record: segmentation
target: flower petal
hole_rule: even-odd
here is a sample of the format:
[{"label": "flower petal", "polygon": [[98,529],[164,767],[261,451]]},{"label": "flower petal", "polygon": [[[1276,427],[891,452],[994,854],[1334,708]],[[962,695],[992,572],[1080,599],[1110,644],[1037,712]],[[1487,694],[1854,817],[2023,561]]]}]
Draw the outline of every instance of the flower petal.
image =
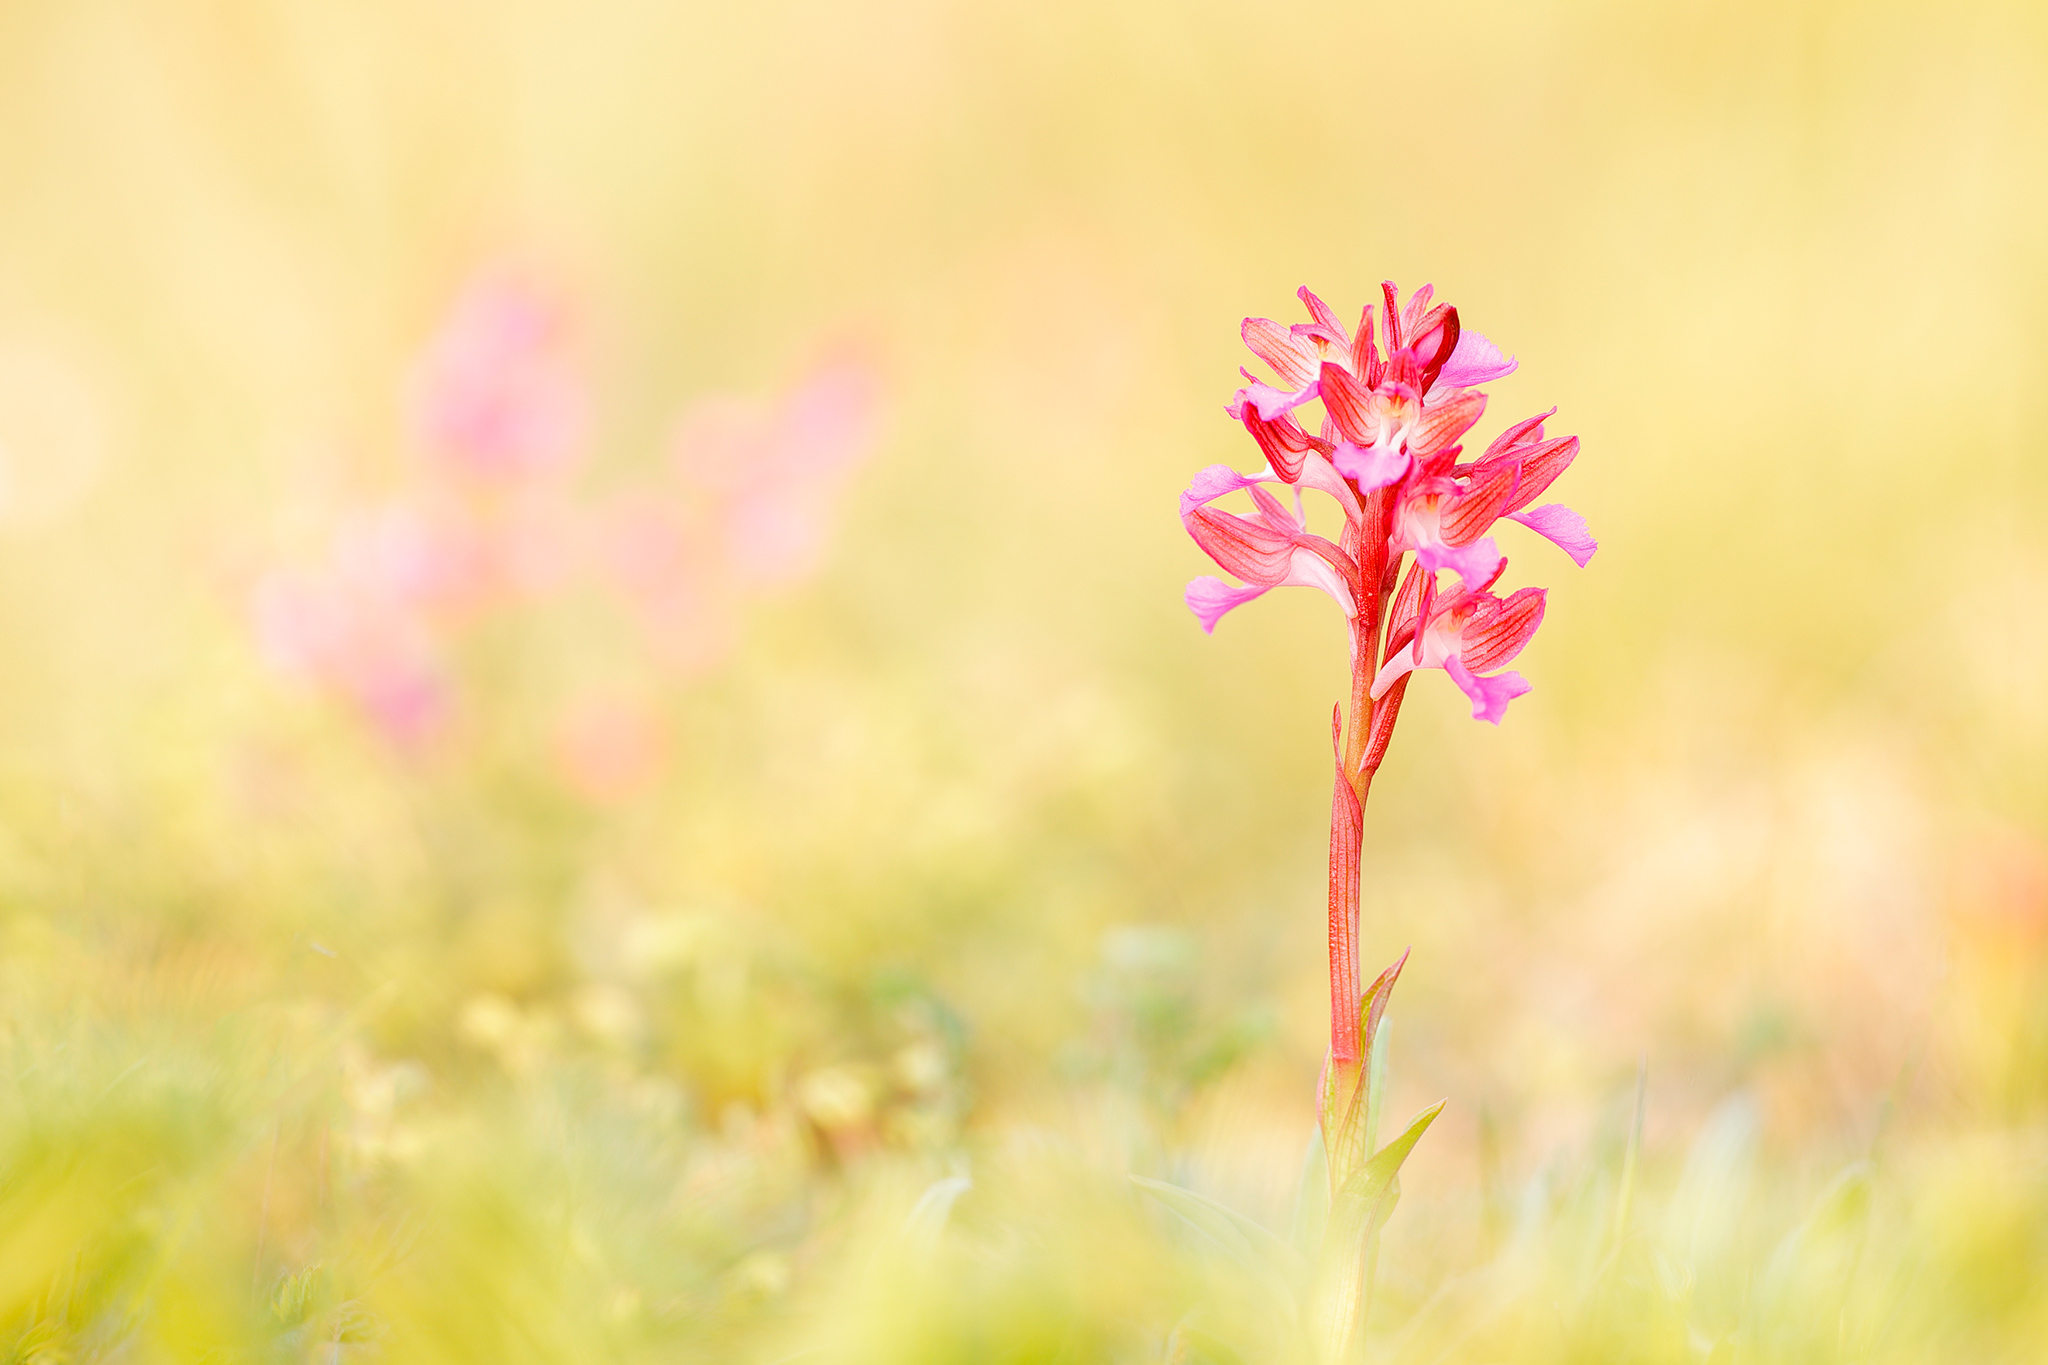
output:
[{"label": "flower petal", "polygon": [[1297,481],[1297,486],[1317,489],[1328,494],[1339,502],[1349,522],[1357,523],[1363,519],[1363,508],[1358,498],[1329,460],[1317,452],[1305,456]]},{"label": "flower petal", "polygon": [[1484,671],[1509,662],[1517,656],[1533,636],[1543,619],[1546,600],[1545,589],[1527,586],[1504,599],[1486,596],[1460,633],[1458,653],[1468,667],[1476,671]]},{"label": "flower petal", "polygon": [[1262,521],[1273,531],[1291,539],[1300,535],[1305,529],[1301,521],[1274,496],[1263,488],[1253,487],[1249,489]]},{"label": "flower petal", "polygon": [[1379,701],[1392,686],[1419,666],[1412,649],[1402,648],[1391,652],[1374,679],[1370,692],[1371,699]]},{"label": "flower petal", "polygon": [[1461,329],[1456,348],[1437,376],[1437,383],[1453,387],[1469,387],[1503,377],[1514,371],[1517,362],[1504,356],[1494,344],[1477,332]]},{"label": "flower petal", "polygon": [[1256,409],[1259,418],[1269,422],[1319,396],[1318,385],[1312,382],[1297,392],[1284,391],[1254,380],[1249,384],[1235,393],[1232,404],[1225,410],[1235,419],[1241,419],[1247,401]]},{"label": "flower petal", "polygon": [[[1311,545],[1303,544],[1293,550],[1287,577],[1282,580],[1282,585],[1312,587],[1321,590],[1333,599],[1349,618],[1356,615],[1355,600],[1345,576]],[[1304,541],[1319,541],[1324,546],[1331,544],[1316,537],[1305,537]]]},{"label": "flower petal", "polygon": [[1375,424],[1370,420],[1368,404],[1372,393],[1358,378],[1334,362],[1325,361],[1321,367],[1319,385],[1325,408],[1344,437],[1356,443],[1365,444],[1372,440]]},{"label": "flower petal", "polygon": [[1353,341],[1351,371],[1362,379],[1368,388],[1376,388],[1380,382],[1382,367],[1375,340],[1374,308],[1369,304],[1363,308],[1358,328]]},{"label": "flower petal", "polygon": [[1579,567],[1584,567],[1597,549],[1597,542],[1590,534],[1583,518],[1573,510],[1561,504],[1548,504],[1534,509],[1509,513],[1509,518],[1531,528],[1563,549]]},{"label": "flower petal", "polygon": [[1350,346],[1350,338],[1334,313],[1321,299],[1306,287],[1302,286],[1297,291],[1297,296],[1308,309],[1318,325],[1329,332],[1340,349]]},{"label": "flower petal", "polygon": [[1426,393],[1433,387],[1455,349],[1461,330],[1459,316],[1455,308],[1447,306],[1440,307],[1428,332],[1413,343],[1418,351],[1430,357],[1423,367],[1420,388]]},{"label": "flower petal", "polygon": [[1183,520],[1191,537],[1224,570],[1241,579],[1268,587],[1277,586],[1287,576],[1293,538],[1261,522],[1223,512],[1208,506],[1195,507]]},{"label": "flower petal", "polygon": [[1577,436],[1568,436],[1511,452],[1502,460],[1511,459],[1520,467],[1516,494],[1507,505],[1509,510],[1519,511],[1541,496],[1574,460],[1580,447]]},{"label": "flower petal", "polygon": [[1246,345],[1292,388],[1299,389],[1315,378],[1319,354],[1312,341],[1295,335],[1290,328],[1272,319],[1247,317],[1242,321],[1241,334]]},{"label": "flower petal", "polygon": [[1254,405],[1242,405],[1241,420],[1266,456],[1269,465],[1283,481],[1291,484],[1298,480],[1304,455],[1315,447],[1313,440],[1290,416],[1284,415],[1274,421],[1266,421],[1260,417]]},{"label": "flower petal", "polygon": [[1368,492],[1391,485],[1407,473],[1412,463],[1409,455],[1379,446],[1363,446],[1347,441],[1339,443],[1330,461],[1336,472],[1356,482],[1360,492]]},{"label": "flower petal", "polygon": [[1465,589],[1475,590],[1497,577],[1504,558],[1490,537],[1462,547],[1426,545],[1416,549],[1416,560],[1426,569],[1433,572],[1447,569],[1458,574]]},{"label": "flower petal", "polygon": [[1486,394],[1473,392],[1455,394],[1426,405],[1408,440],[1409,449],[1420,456],[1433,453],[1452,444],[1480,419],[1486,404]]},{"label": "flower petal", "polygon": [[1206,467],[1196,475],[1189,488],[1180,495],[1180,514],[1184,520],[1197,508],[1228,494],[1261,483],[1271,481],[1274,476],[1268,470],[1247,476],[1227,465],[1219,463]]},{"label": "flower petal", "polygon": [[1531,690],[1531,685],[1518,673],[1508,672],[1486,677],[1476,676],[1454,655],[1445,662],[1445,670],[1456,684],[1473,702],[1472,719],[1484,720],[1497,725],[1503,717],[1508,703]]},{"label": "flower petal", "polygon": [[1526,419],[1507,429],[1490,444],[1481,460],[1489,460],[1506,452],[1518,445],[1543,441],[1543,424],[1558,411],[1554,408]]},{"label": "flower petal", "polygon": [[1269,588],[1259,586],[1233,587],[1216,577],[1205,575],[1190,581],[1185,591],[1185,603],[1197,617],[1206,633],[1212,633],[1219,620],[1231,610],[1264,594]]},{"label": "flower petal", "polygon": [[1447,545],[1455,546],[1470,543],[1488,530],[1508,507],[1517,490],[1518,469],[1510,463],[1476,479],[1444,508],[1440,520],[1441,537]]}]

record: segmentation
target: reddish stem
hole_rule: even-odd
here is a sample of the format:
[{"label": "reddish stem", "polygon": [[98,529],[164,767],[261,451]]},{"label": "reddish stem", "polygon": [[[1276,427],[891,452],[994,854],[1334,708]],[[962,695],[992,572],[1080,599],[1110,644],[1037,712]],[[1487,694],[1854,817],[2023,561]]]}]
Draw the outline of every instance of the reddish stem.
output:
[{"label": "reddish stem", "polygon": [[1358,565],[1356,611],[1351,624],[1351,680],[1348,736],[1341,734],[1343,713],[1334,714],[1332,740],[1337,766],[1332,803],[1328,875],[1328,915],[1331,1019],[1330,1054],[1340,1074],[1359,1063],[1361,1050],[1359,951],[1362,821],[1372,774],[1366,764],[1374,707],[1369,688],[1377,669],[1382,620],[1388,602],[1386,549],[1391,490],[1378,490],[1364,497],[1361,522],[1345,527],[1341,549]]}]

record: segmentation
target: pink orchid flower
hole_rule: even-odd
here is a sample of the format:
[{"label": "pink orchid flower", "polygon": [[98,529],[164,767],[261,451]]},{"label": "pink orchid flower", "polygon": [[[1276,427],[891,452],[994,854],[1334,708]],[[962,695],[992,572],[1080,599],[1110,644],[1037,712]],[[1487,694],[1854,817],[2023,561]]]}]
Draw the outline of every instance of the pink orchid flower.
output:
[{"label": "pink orchid flower", "polygon": [[[1337,717],[1337,784],[1332,810],[1330,919],[1333,1076],[1356,1072],[1361,1034],[1356,950],[1359,822],[1410,680],[1418,669],[1440,669],[1472,699],[1475,718],[1496,722],[1529,684],[1516,673],[1493,671],[1519,654],[1540,623],[1546,598],[1531,587],[1500,597],[1491,592],[1506,563],[1491,533],[1503,518],[1520,522],[1561,546],[1581,566],[1597,548],[1578,515],[1559,505],[1532,506],[1577,455],[1576,437],[1546,438],[1544,414],[1512,426],[1475,460],[1461,464],[1462,442],[1487,411],[1481,385],[1511,373],[1516,364],[1423,286],[1405,301],[1388,281],[1379,308],[1365,306],[1353,331],[1307,288],[1297,292],[1311,320],[1289,326],[1263,317],[1244,320],[1241,336],[1272,374],[1271,383],[1248,372],[1226,411],[1251,435],[1264,464],[1249,474],[1218,464],[1200,472],[1180,498],[1180,516],[1191,537],[1237,584],[1209,575],[1190,582],[1185,600],[1206,632],[1227,612],[1284,584],[1316,587],[1336,601],[1347,617],[1353,667],[1349,726]],[[1335,541],[1310,532],[1301,507],[1307,491],[1333,499],[1344,521]],[[1314,400],[1324,407],[1319,429],[1303,425],[1299,411]],[[1248,495],[1251,516],[1221,510],[1219,499]],[[1456,587],[1438,597],[1438,573],[1455,573]],[[1294,494],[1290,511],[1274,485]]]},{"label": "pink orchid flower", "polygon": [[1525,586],[1503,599],[1483,588],[1466,588],[1432,603],[1415,604],[1427,617],[1418,634],[1415,613],[1404,619],[1397,601],[1389,654],[1373,681],[1369,696],[1378,702],[1400,680],[1419,668],[1442,668],[1473,704],[1472,718],[1499,724],[1510,701],[1530,691],[1530,684],[1517,672],[1480,675],[1514,659],[1532,638],[1542,619],[1546,600],[1545,589]]},{"label": "pink orchid flower", "polygon": [[1186,601],[1209,633],[1224,613],[1281,585],[1311,586],[1325,592],[1349,615],[1356,613],[1350,575],[1356,568],[1341,547],[1308,532],[1304,524],[1261,486],[1246,484],[1259,512],[1255,519],[1216,510],[1202,500],[1184,508],[1183,520],[1192,537],[1221,566],[1248,585],[1234,588],[1214,576],[1197,577],[1187,588]]},{"label": "pink orchid flower", "polygon": [[[1486,396],[1476,388],[1516,367],[1423,286],[1404,303],[1388,281],[1379,327],[1368,305],[1354,333],[1311,291],[1298,291],[1313,321],[1287,327],[1264,317],[1245,320],[1241,335],[1277,379],[1269,384],[1247,372],[1227,411],[1251,435],[1265,462],[1252,474],[1216,464],[1200,472],[1180,498],[1180,517],[1197,546],[1242,586],[1208,575],[1189,583],[1185,600],[1206,632],[1228,611],[1285,584],[1315,587],[1336,601],[1346,617],[1352,663],[1349,716],[1334,707],[1331,732],[1335,772],[1328,849],[1329,1046],[1318,1100],[1332,1198],[1394,1146],[1373,1153],[1377,1114],[1364,1069],[1401,961],[1361,991],[1359,924],[1363,812],[1411,680],[1419,670],[1440,669],[1471,700],[1473,718],[1498,724],[1511,701],[1531,690],[1521,674],[1506,670],[1541,626],[1546,591],[1527,586],[1502,597],[1491,591],[1507,564],[1489,532],[1505,517],[1552,539],[1583,567],[1596,547],[1581,518],[1562,505],[1531,506],[1577,456],[1577,438],[1545,439],[1546,413],[1508,428],[1477,460],[1460,464],[1461,442],[1486,412]],[[1346,1358],[1371,1278],[1369,1268],[1330,1303],[1328,1358]],[[1344,520],[1336,541],[1310,532],[1302,505],[1308,490],[1332,498]],[[1295,414],[1318,399],[1325,417],[1313,434]],[[1219,509],[1218,500],[1242,493],[1250,499],[1250,516]],[[1371,1265],[1356,1245],[1338,1250],[1354,1265]],[[1413,1123],[1401,1141],[1411,1143],[1436,1110]],[[1455,573],[1457,587],[1439,594],[1439,573]],[[1275,484],[1293,492],[1292,510],[1276,495]]]}]

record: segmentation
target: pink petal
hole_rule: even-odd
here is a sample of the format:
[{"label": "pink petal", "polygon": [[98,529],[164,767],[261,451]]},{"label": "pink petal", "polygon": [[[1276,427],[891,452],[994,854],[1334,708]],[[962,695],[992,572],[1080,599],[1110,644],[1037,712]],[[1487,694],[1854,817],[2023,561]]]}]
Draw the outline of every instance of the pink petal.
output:
[{"label": "pink petal", "polygon": [[1356,522],[1363,518],[1363,509],[1357,497],[1329,460],[1318,454],[1312,453],[1305,457],[1297,482],[1298,486],[1317,489],[1330,495],[1338,501],[1349,521]]},{"label": "pink petal", "polygon": [[1482,335],[1470,330],[1462,330],[1456,348],[1439,373],[1437,383],[1453,387],[1467,387],[1504,377],[1516,368],[1516,361],[1503,356],[1497,347]]},{"label": "pink petal", "polygon": [[1241,579],[1269,587],[1278,585],[1287,576],[1293,537],[1256,521],[1201,505],[1183,519],[1191,538],[1224,570]]},{"label": "pink petal", "polygon": [[1363,308],[1358,329],[1353,342],[1351,369],[1353,373],[1363,379],[1368,388],[1377,388],[1381,378],[1382,365],[1375,342],[1374,310],[1370,304]]},{"label": "pink petal", "polygon": [[1341,441],[1330,461],[1336,472],[1356,482],[1361,493],[1389,486],[1406,474],[1413,461],[1407,454],[1377,446],[1363,447],[1348,441]]},{"label": "pink petal", "polygon": [[1405,346],[1419,347],[1422,331],[1418,324],[1428,310],[1434,294],[1433,284],[1426,283],[1416,289],[1402,311],[1402,329]]},{"label": "pink petal", "polygon": [[1185,603],[1197,617],[1206,633],[1212,633],[1220,619],[1231,610],[1264,594],[1269,588],[1257,586],[1233,587],[1215,576],[1205,575],[1190,581],[1185,591]]},{"label": "pink petal", "polygon": [[1295,336],[1291,329],[1269,318],[1245,318],[1241,326],[1241,334],[1245,344],[1269,366],[1280,379],[1297,389],[1315,379],[1318,356],[1314,343]]},{"label": "pink petal", "polygon": [[[1291,556],[1288,576],[1283,581],[1283,585],[1312,587],[1322,591],[1338,604],[1348,618],[1356,615],[1356,608],[1350,587],[1345,578],[1315,547],[1306,544],[1296,547]],[[1319,537],[1305,537],[1304,541],[1317,541],[1322,547],[1335,548]]]},{"label": "pink petal", "polygon": [[1262,521],[1274,532],[1291,538],[1300,535],[1305,529],[1300,520],[1269,492],[1259,487],[1254,487],[1249,490]]},{"label": "pink petal", "polygon": [[1519,469],[1516,492],[1509,504],[1509,510],[1520,510],[1542,495],[1574,460],[1579,448],[1577,436],[1569,436],[1515,450],[1502,458],[1502,462],[1512,460]]},{"label": "pink petal", "polygon": [[1482,672],[1512,661],[1530,641],[1543,619],[1547,597],[1544,588],[1528,587],[1518,590],[1505,599],[1493,598],[1490,594],[1479,599],[1478,607],[1460,629],[1458,653],[1469,668]]},{"label": "pink petal", "polygon": [[1449,502],[1440,519],[1441,537],[1447,545],[1461,545],[1475,540],[1493,525],[1508,505],[1516,490],[1517,470],[1511,465],[1506,465],[1475,481]]},{"label": "pink petal", "polygon": [[1425,406],[1422,416],[1409,438],[1408,447],[1417,454],[1430,454],[1449,446],[1477,423],[1484,411],[1487,397],[1481,393],[1463,393],[1448,396]]},{"label": "pink petal", "polygon": [[1303,285],[1297,291],[1297,296],[1308,309],[1318,325],[1327,331],[1340,348],[1348,347],[1350,339],[1333,311],[1316,295]]},{"label": "pink petal", "polygon": [[1416,669],[1419,665],[1413,649],[1401,648],[1391,653],[1375,677],[1370,692],[1372,699],[1377,701],[1400,679]]},{"label": "pink petal", "polygon": [[1504,559],[1490,537],[1462,547],[1422,546],[1416,550],[1416,560],[1431,572],[1447,569],[1458,574],[1464,587],[1474,589],[1496,577]]},{"label": "pink petal", "polygon": [[1488,446],[1483,459],[1491,459],[1508,451],[1513,447],[1525,443],[1539,442],[1543,440],[1543,424],[1558,411],[1554,408],[1526,419],[1507,429]]},{"label": "pink petal", "polygon": [[1548,504],[1531,510],[1510,513],[1509,519],[1522,523],[1562,548],[1579,567],[1584,567],[1597,549],[1597,543],[1590,534],[1583,518],[1573,510],[1561,504]]},{"label": "pink petal", "polygon": [[1218,463],[1207,467],[1196,475],[1189,488],[1180,495],[1180,514],[1184,520],[1197,508],[1226,495],[1270,480],[1273,476],[1265,472],[1249,476],[1241,474],[1230,466]]},{"label": "pink petal", "polygon": [[1473,702],[1472,719],[1483,720],[1498,725],[1510,701],[1532,690],[1530,684],[1518,673],[1508,672],[1486,677],[1475,676],[1454,656],[1445,661],[1445,670],[1456,684]]},{"label": "pink petal", "polygon": [[1241,422],[1253,436],[1266,458],[1269,467],[1285,482],[1292,483],[1298,479],[1304,455],[1315,448],[1313,440],[1290,416],[1283,416],[1274,421],[1262,421],[1253,405],[1241,405]]},{"label": "pink petal", "polygon": [[1338,429],[1347,439],[1362,443],[1371,440],[1373,425],[1369,415],[1368,404],[1372,391],[1348,371],[1334,362],[1325,361],[1321,367],[1319,387],[1326,410],[1334,420]]},{"label": "pink petal", "polygon": [[1241,419],[1246,401],[1250,402],[1262,420],[1270,422],[1300,406],[1319,397],[1319,386],[1312,382],[1297,392],[1289,392],[1278,389],[1254,379],[1250,384],[1235,393],[1231,406],[1225,410],[1235,419]]},{"label": "pink petal", "polygon": [[1436,383],[1443,368],[1455,350],[1461,327],[1457,309],[1443,305],[1431,315],[1434,320],[1427,334],[1418,337],[1413,344],[1419,353],[1430,356],[1423,369],[1421,386],[1426,393]]}]

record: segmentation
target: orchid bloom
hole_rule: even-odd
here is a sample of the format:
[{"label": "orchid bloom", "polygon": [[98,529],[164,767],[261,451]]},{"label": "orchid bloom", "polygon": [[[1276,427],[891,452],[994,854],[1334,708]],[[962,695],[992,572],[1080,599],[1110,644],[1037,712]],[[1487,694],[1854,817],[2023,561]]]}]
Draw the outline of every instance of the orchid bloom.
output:
[{"label": "orchid bloom", "polygon": [[1215,576],[1204,576],[1188,584],[1187,602],[1209,633],[1224,613],[1281,585],[1300,585],[1322,589],[1350,616],[1356,614],[1350,574],[1356,569],[1339,546],[1309,533],[1299,519],[1256,483],[1245,483],[1260,513],[1256,519],[1219,511],[1202,501],[1183,507],[1183,520],[1190,534],[1218,564],[1245,581],[1247,586],[1234,588]]},{"label": "orchid bloom", "polygon": [[1498,724],[1511,700],[1530,691],[1530,684],[1517,672],[1480,676],[1488,670],[1511,661],[1533,637],[1544,613],[1546,594],[1542,588],[1525,587],[1502,599],[1481,587],[1436,600],[1418,634],[1414,609],[1404,619],[1397,603],[1388,656],[1372,682],[1369,695],[1377,702],[1400,680],[1418,668],[1442,668],[1473,703],[1472,718]]},{"label": "orchid bloom", "polygon": [[[1577,455],[1577,437],[1547,437],[1543,426],[1554,410],[1512,425],[1474,460],[1463,461],[1463,441],[1485,414],[1488,399],[1478,386],[1512,373],[1516,364],[1423,286],[1404,302],[1390,281],[1349,331],[1315,293],[1298,291],[1311,321],[1290,325],[1254,317],[1241,326],[1245,343],[1271,372],[1270,382],[1247,371],[1226,412],[1250,434],[1265,463],[1251,474],[1217,464],[1202,471],[1180,499],[1182,523],[1202,550],[1238,584],[1208,575],[1189,583],[1185,600],[1207,632],[1228,612],[1282,585],[1314,586],[1343,610],[1351,637],[1352,679],[1348,728],[1341,706],[1332,721],[1336,763],[1330,843],[1329,914],[1331,1041],[1323,1110],[1326,1142],[1358,1090],[1363,1051],[1377,1020],[1360,1002],[1383,997],[1391,975],[1361,995],[1358,962],[1359,851],[1364,806],[1409,684],[1417,670],[1440,669],[1471,699],[1473,717],[1495,723],[1529,684],[1517,673],[1497,670],[1521,652],[1541,622],[1546,598],[1538,587],[1497,596],[1491,591],[1507,563],[1492,533],[1503,520],[1515,521],[1558,544],[1582,567],[1597,548],[1579,515],[1558,504],[1532,506]],[[1334,539],[1311,531],[1302,504],[1308,491],[1326,495],[1343,521]],[[1242,493],[1253,503],[1250,516],[1220,509],[1218,501]],[[1320,401],[1324,417],[1314,429],[1301,420],[1305,405]]]},{"label": "orchid bloom", "polygon": [[[1485,414],[1487,399],[1477,386],[1511,373],[1516,365],[1423,286],[1404,302],[1388,281],[1379,318],[1369,304],[1351,332],[1313,292],[1298,291],[1312,321],[1288,326],[1263,317],[1244,320],[1242,338],[1272,372],[1273,383],[1246,373],[1226,412],[1250,434],[1265,463],[1248,475],[1220,463],[1202,470],[1180,499],[1180,517],[1199,547],[1241,586],[1211,575],[1190,582],[1185,600],[1207,632],[1229,611],[1286,584],[1317,588],[1337,602],[1347,620],[1352,665],[1348,726],[1342,705],[1332,712],[1334,774],[1328,861],[1330,1040],[1318,1104],[1333,1199],[1370,1179],[1390,1151],[1396,1164],[1437,1111],[1426,1111],[1401,1138],[1375,1154],[1376,1109],[1366,1069],[1401,962],[1361,990],[1358,950],[1363,811],[1408,687],[1418,670],[1439,669],[1471,700],[1473,718],[1497,723],[1529,683],[1504,667],[1524,649],[1542,621],[1547,595],[1535,586],[1495,595],[1506,561],[1491,533],[1503,519],[1518,522],[1559,545],[1582,567],[1597,548],[1581,517],[1559,504],[1532,506],[1577,455],[1577,437],[1547,438],[1543,425],[1556,410],[1516,423],[1467,463],[1461,442]],[[1357,1235],[1359,1213],[1322,1316],[1327,1359],[1347,1359],[1370,1266]],[[1334,539],[1312,532],[1303,505],[1308,491],[1330,498],[1343,522]],[[1216,503],[1239,494],[1250,498],[1252,515],[1222,510]],[[1314,400],[1323,406],[1322,422],[1313,432],[1298,416]]]}]

